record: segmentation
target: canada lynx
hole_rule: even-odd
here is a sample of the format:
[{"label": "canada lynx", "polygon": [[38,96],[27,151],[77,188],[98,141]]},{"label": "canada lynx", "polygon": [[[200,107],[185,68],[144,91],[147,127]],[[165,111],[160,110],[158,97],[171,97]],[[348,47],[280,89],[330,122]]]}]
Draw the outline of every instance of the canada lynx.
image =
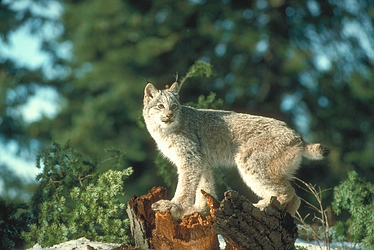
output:
[{"label": "canada lynx", "polygon": [[303,156],[307,158],[317,160],[322,159],[329,154],[329,150],[319,144],[309,144],[303,141],[300,135],[288,127],[284,122],[264,117],[219,110],[200,109],[184,106],[179,103],[178,88],[178,83],[176,82],[168,89],[158,91],[150,82],[145,86],[143,115],[147,128],[163,155],[176,165],[178,173],[178,182],[175,194],[171,201],[165,200],[158,201],[152,205],[152,209],[163,212],[169,210],[174,218],[179,218],[194,212],[207,212],[206,201],[200,190],[215,195],[212,173],[212,167],[220,165],[231,166],[236,166],[244,182],[262,199],[254,205],[262,209],[269,204],[271,196],[276,196],[284,209],[293,215],[299,207],[300,199],[290,184],[290,180],[295,172],[299,167]]}]

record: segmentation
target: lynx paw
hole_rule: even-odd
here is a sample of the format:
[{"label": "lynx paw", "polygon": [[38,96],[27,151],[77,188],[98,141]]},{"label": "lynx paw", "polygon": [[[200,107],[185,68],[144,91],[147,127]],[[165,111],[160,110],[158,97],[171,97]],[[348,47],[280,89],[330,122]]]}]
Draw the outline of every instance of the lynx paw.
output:
[{"label": "lynx paw", "polygon": [[151,205],[152,210],[162,212],[170,211],[173,218],[178,219],[180,219],[181,218],[183,214],[183,210],[181,206],[168,200],[161,200],[152,204],[152,207]]},{"label": "lynx paw", "polygon": [[269,201],[264,199],[261,200],[257,203],[252,205],[258,208],[262,211],[265,210],[263,209],[269,205]]}]

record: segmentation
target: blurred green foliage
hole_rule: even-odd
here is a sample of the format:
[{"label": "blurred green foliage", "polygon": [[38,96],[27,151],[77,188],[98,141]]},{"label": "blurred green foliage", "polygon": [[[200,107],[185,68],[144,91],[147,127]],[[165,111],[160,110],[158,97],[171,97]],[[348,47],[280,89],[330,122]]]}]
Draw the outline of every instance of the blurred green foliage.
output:
[{"label": "blurred green foliage", "polygon": [[[172,1],[164,0],[148,1],[116,0],[105,2],[98,0],[56,0],[52,1],[35,0],[21,12],[12,10],[13,3],[2,4],[5,15],[0,26],[5,43],[11,31],[27,23],[32,27],[32,32],[44,39],[42,50],[51,57],[51,69],[47,72],[40,69],[34,70],[20,67],[11,59],[4,59],[0,62],[2,103],[0,108],[1,126],[0,134],[4,143],[14,140],[34,149],[52,141],[63,142],[71,139],[72,146],[87,156],[94,158],[102,155],[102,149],[114,145],[128,152],[124,164],[135,166],[135,172],[131,180],[133,184],[129,192],[140,195],[160,180],[155,177],[156,169],[152,167],[156,154],[154,145],[145,129],[138,126],[138,120],[141,113],[144,78],[161,88],[172,83],[174,72],[186,72],[196,60],[214,65],[214,78],[198,77],[189,80],[181,95],[181,103],[195,102],[200,95],[214,92],[217,97],[224,100],[223,108],[243,112],[274,117],[285,121],[302,133],[308,141],[321,142],[332,149],[328,162],[314,162],[299,171],[299,177],[326,188],[337,185],[349,170],[355,170],[373,179],[373,122],[373,49],[372,24],[374,5],[372,0],[361,1],[353,6],[350,1],[278,1],[268,0],[244,1]],[[44,117],[38,121],[26,123],[16,110],[34,94],[37,88],[42,86],[54,88],[59,96],[60,111],[56,117]],[[62,7],[62,17],[54,19],[33,10],[34,5],[48,10],[52,2]],[[57,38],[45,35],[38,27],[48,26],[57,33]]]},{"label": "blurred green foliage", "polygon": [[55,143],[50,147],[46,148],[37,156],[37,167],[43,166],[43,172],[37,176],[40,183],[38,190],[33,198],[33,210],[34,222],[28,231],[22,234],[28,247],[32,247],[36,242],[45,247],[81,237],[86,237],[94,241],[123,243],[127,241],[129,236],[128,230],[129,222],[125,213],[126,202],[120,201],[124,194],[124,182],[133,172],[132,168],[117,170],[121,161],[122,153],[117,150],[109,150],[116,154],[101,163],[113,160],[112,169],[99,173],[100,163],[94,163],[87,159],[67,144],[63,146]]},{"label": "blurred green foliage", "polygon": [[198,60],[194,62],[194,63],[188,70],[185,76],[181,78],[179,85],[179,91],[183,86],[183,85],[188,78],[200,76],[204,76],[208,78],[209,78],[214,75],[213,68],[213,66],[209,63],[205,62],[201,60]]},{"label": "blurred green foliage", "polygon": [[[102,154],[102,148],[115,145],[128,153],[124,165],[136,166],[134,176],[134,185],[130,192],[140,195],[150,188],[156,181],[148,181],[151,176],[155,176],[156,169],[152,167],[156,154],[155,146],[146,130],[136,124],[142,108],[142,95],[145,84],[143,77],[161,88],[174,82],[174,72],[188,72],[192,64],[199,59],[214,66],[214,77],[208,79],[195,67],[200,76],[189,79],[181,94],[181,103],[196,102],[199,96],[214,92],[217,97],[224,100],[223,108],[243,112],[274,117],[285,121],[302,133],[307,141],[323,143],[332,149],[328,162],[307,163],[310,167],[302,168],[299,173],[300,177],[325,188],[336,186],[349,170],[355,170],[373,179],[373,134],[371,128],[374,121],[372,108],[374,100],[371,96],[373,67],[372,47],[363,46],[364,41],[373,41],[370,34],[373,4],[371,0],[363,1],[352,9],[349,2],[300,1],[182,1],[176,2],[164,0],[150,1],[131,1],[115,0],[108,2],[93,0],[60,1],[64,9],[61,21],[64,28],[58,42],[72,43],[71,60],[56,62],[64,77],[49,83],[56,88],[62,101],[61,112],[54,119],[44,119],[27,126],[25,132],[41,141],[62,141],[71,140],[72,146],[84,154],[93,158]],[[357,34],[353,34],[349,27],[357,27]],[[203,73],[212,75],[212,71]],[[147,187],[139,183],[148,183]]]}]

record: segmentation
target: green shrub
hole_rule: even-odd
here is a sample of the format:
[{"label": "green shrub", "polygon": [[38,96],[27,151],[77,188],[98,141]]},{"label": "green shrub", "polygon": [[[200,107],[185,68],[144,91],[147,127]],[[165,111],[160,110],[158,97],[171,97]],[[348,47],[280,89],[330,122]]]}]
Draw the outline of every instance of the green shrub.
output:
[{"label": "green shrub", "polygon": [[[44,149],[37,157],[37,167],[43,166],[43,172],[36,177],[40,184],[37,192],[33,198],[35,220],[31,227],[30,231],[22,234],[30,247],[37,242],[44,247],[49,246],[69,240],[84,237],[95,241],[116,242],[121,243],[128,240],[127,232],[129,223],[125,213],[126,204],[121,202],[120,199],[124,192],[124,181],[132,172],[131,168],[120,170],[109,170],[99,174],[97,169],[101,164],[94,163],[86,159],[67,144],[63,147],[55,143],[52,147]],[[111,150],[115,155],[103,163],[111,159],[117,159],[113,167],[115,169],[120,167],[122,155],[120,151]]]},{"label": "green shrub", "polygon": [[0,248],[1,250],[10,249],[20,249],[23,245],[23,241],[21,238],[21,231],[27,230],[30,219],[30,214],[26,211],[29,207],[23,203],[9,203],[4,200],[0,198]]},{"label": "green shrub", "polygon": [[366,249],[374,249],[374,185],[359,177],[355,171],[348,173],[348,179],[344,181],[338,186],[334,188],[334,194],[333,209],[337,215],[341,214],[342,210],[347,210],[351,215],[350,219],[345,222],[338,222],[336,225],[335,234],[337,239],[341,240],[343,235],[344,238],[356,242],[361,242]]}]

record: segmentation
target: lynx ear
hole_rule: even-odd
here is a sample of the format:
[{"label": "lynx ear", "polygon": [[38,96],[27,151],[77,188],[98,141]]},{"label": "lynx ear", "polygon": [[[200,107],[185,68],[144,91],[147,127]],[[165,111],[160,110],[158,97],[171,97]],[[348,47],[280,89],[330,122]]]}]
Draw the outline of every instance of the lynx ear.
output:
[{"label": "lynx ear", "polygon": [[144,104],[148,104],[150,100],[154,98],[159,92],[156,88],[152,83],[148,83],[145,88],[144,91]]},{"label": "lynx ear", "polygon": [[173,94],[178,95],[179,90],[179,86],[178,82],[174,82],[170,88],[169,89],[170,92],[173,92]]}]

